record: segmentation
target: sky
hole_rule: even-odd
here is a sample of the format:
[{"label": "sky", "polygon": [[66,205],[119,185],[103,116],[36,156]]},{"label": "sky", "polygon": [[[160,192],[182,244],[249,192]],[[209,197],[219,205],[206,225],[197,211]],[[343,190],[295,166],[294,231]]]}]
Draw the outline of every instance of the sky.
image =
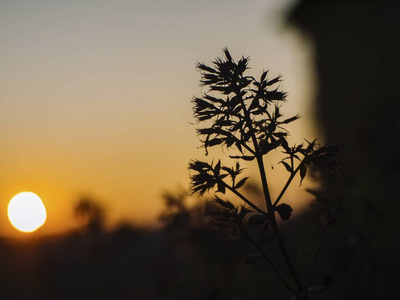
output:
[{"label": "sky", "polygon": [[288,116],[299,112],[303,118],[292,128],[294,137],[314,138],[316,131],[312,122],[312,69],[310,65],[312,50],[303,38],[285,26],[284,14],[295,0],[251,0],[247,1],[225,0],[186,1],[176,0],[114,0],[69,0],[2,0],[0,4],[0,131],[0,235],[14,235],[15,231],[7,220],[7,204],[15,194],[26,191],[34,192],[41,197],[47,209],[48,219],[38,235],[59,233],[74,227],[73,208],[80,196],[89,195],[104,205],[111,225],[121,222],[130,222],[140,225],[155,225],[163,204],[160,194],[167,190],[174,191],[188,187],[188,163],[191,159],[204,157],[193,123],[191,98],[206,91],[199,85],[200,73],[194,68],[197,62],[209,63],[215,58],[222,55],[222,48],[227,46],[234,57],[250,56],[250,72],[257,77],[265,69],[269,69],[271,76],[283,75],[283,89],[289,93],[288,102],[284,109]]}]

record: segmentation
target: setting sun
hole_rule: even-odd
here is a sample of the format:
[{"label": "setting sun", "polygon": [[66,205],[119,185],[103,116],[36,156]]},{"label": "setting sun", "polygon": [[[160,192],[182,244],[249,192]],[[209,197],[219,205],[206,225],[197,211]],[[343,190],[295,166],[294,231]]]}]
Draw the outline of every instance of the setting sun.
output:
[{"label": "setting sun", "polygon": [[41,199],[36,194],[29,192],[24,192],[18,194],[11,199],[8,206],[8,217],[11,223],[14,227],[20,231],[25,232],[32,232],[36,230],[44,224],[47,216],[45,207]]}]

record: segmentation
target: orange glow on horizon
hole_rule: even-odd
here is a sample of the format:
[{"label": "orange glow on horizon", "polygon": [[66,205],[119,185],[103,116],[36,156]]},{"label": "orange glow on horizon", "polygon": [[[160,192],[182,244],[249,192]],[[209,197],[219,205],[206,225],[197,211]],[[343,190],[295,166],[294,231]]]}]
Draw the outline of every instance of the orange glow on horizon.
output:
[{"label": "orange glow on horizon", "polygon": [[[91,195],[105,207],[106,228],[112,228],[126,221],[139,226],[157,227],[159,223],[158,218],[164,207],[163,192],[189,188],[188,162],[192,159],[201,159],[204,155],[197,137],[193,116],[191,99],[202,92],[199,86],[200,74],[194,69],[197,62],[208,63],[220,55],[223,47],[228,46],[234,57],[250,56],[251,74],[257,76],[265,69],[271,69],[271,76],[282,74],[289,102],[284,111],[287,116],[299,113],[303,116],[290,131],[296,137],[313,139],[315,135],[311,117],[310,102],[313,90],[310,86],[309,48],[298,36],[289,32],[278,34],[277,12],[283,12],[295,0],[239,2],[227,7],[225,1],[185,2],[174,0],[155,6],[145,1],[89,1],[84,3],[73,1],[29,1],[25,2],[11,1],[0,2],[0,12],[3,24],[0,36],[4,43],[2,54],[3,66],[0,70],[0,118],[2,147],[0,151],[0,237],[19,237],[24,235],[13,228],[7,219],[7,205],[9,200],[20,191],[33,190],[43,199],[47,213],[46,224],[34,234],[40,236],[63,234],[73,230],[78,223],[74,214],[74,205],[81,194]],[[271,184],[280,187],[287,174],[278,166],[269,175]],[[301,205],[294,187],[283,200]],[[205,160],[229,158],[226,152],[217,150]],[[218,26],[204,20],[204,15],[221,21]],[[253,171],[253,165],[249,165],[249,172]]]}]

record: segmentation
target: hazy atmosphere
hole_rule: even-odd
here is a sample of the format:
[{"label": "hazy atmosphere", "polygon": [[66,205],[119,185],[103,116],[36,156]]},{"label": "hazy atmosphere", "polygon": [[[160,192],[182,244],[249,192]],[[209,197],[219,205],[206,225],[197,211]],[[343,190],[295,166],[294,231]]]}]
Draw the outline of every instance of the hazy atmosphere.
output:
[{"label": "hazy atmosphere", "polygon": [[269,69],[271,76],[283,75],[283,85],[290,101],[285,110],[288,115],[299,112],[303,118],[294,128],[293,136],[314,138],[316,129],[312,129],[310,58],[311,47],[304,44],[301,37],[287,27],[284,14],[294,1],[131,1],[0,1],[0,37],[3,43],[0,52],[0,114],[2,146],[0,150],[0,235],[18,235],[6,219],[6,208],[9,200],[17,193],[27,191],[38,194],[46,206],[48,217],[46,224],[36,234],[47,234],[61,232],[73,226],[72,207],[80,196],[89,195],[104,203],[110,225],[123,221],[154,226],[162,205],[160,196],[165,190],[188,189],[188,162],[195,157],[201,157],[204,152],[195,133],[191,99],[205,91],[199,85],[200,74],[194,69],[197,62],[210,63],[227,46],[235,57],[250,56],[251,72],[258,77],[264,69]]},{"label": "hazy atmosphere", "polygon": [[400,66],[400,6],[397,0],[368,1],[362,0],[248,0],[163,1],[121,0],[5,0],[0,2],[0,244],[0,299],[110,299],[161,300],[278,299],[287,300],[358,299],[362,300],[399,299],[400,291],[400,187],[400,115],[398,73]]}]

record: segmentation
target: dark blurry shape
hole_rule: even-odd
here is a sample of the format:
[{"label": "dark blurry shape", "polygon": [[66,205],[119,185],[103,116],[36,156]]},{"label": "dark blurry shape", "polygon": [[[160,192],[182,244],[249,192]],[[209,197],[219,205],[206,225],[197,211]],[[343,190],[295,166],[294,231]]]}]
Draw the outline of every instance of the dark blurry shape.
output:
[{"label": "dark blurry shape", "polygon": [[252,196],[259,197],[261,198],[263,195],[262,187],[256,182],[252,180],[248,180],[246,185],[244,187],[245,191],[252,194]]},{"label": "dark blurry shape", "polygon": [[284,203],[277,205],[275,209],[278,213],[283,221],[288,220],[290,217],[292,213],[293,209],[288,205]]},{"label": "dark blurry shape", "polygon": [[168,192],[164,192],[162,196],[164,200],[165,204],[165,208],[159,217],[161,221],[165,223],[168,228],[175,227],[181,228],[183,227],[187,227],[190,221],[190,216],[189,209],[186,202],[188,195],[185,191],[181,191],[176,193]]},{"label": "dark blurry shape", "polygon": [[331,241],[332,253],[329,266],[335,273],[336,284],[331,296],[332,298],[395,299],[400,295],[400,241],[398,212],[400,208],[400,101],[400,85],[398,81],[400,65],[400,2],[396,0],[367,1],[355,0],[343,0],[329,1],[305,0],[299,2],[289,17],[289,21],[311,37],[315,50],[315,67],[317,83],[316,115],[325,133],[325,138],[341,147],[342,177],[326,176],[326,184],[338,187],[345,191],[343,210],[336,227],[335,240]]},{"label": "dark blurry shape", "polygon": [[83,196],[78,202],[75,207],[74,210],[75,215],[81,224],[80,225],[83,230],[90,233],[101,232],[104,230],[105,214],[105,210],[101,203],[98,202],[92,198],[88,196]]},{"label": "dark blurry shape", "polygon": [[225,232],[216,227],[212,220],[217,212],[221,209],[212,201],[205,199],[194,199],[195,203],[190,203],[192,196],[185,190],[165,191],[162,196],[166,206],[159,219],[166,225],[162,231],[164,240],[162,255],[157,258],[156,269],[160,280],[159,293],[159,299],[186,299],[190,298],[203,299],[211,299],[232,298],[245,292],[239,281],[239,273],[237,269],[240,262],[238,258],[244,251],[244,246],[235,239],[227,239]]},{"label": "dark blurry shape", "polygon": [[318,188],[317,190],[307,189],[307,191],[315,196],[315,200],[313,204],[319,212],[322,222],[327,226],[331,226],[335,224],[337,216],[341,209],[343,201],[343,194],[336,191],[330,191],[328,186]]},{"label": "dark blurry shape", "polygon": [[341,145],[343,155],[342,159],[346,163],[347,171],[354,172],[352,180],[367,182],[373,178],[389,186],[395,181],[400,165],[400,155],[397,147],[400,143],[399,108],[400,87],[397,76],[400,65],[400,21],[400,6],[398,1],[348,1],[301,1],[291,16],[291,20],[311,36],[315,47],[315,65],[317,76],[317,117],[325,132],[325,136],[330,142]]},{"label": "dark blurry shape", "polygon": [[169,191],[165,191],[162,195],[165,205],[164,209],[161,213],[159,219],[165,224],[166,228],[170,229],[174,229],[185,230],[191,227],[204,227],[207,222],[205,219],[204,213],[206,206],[206,201],[196,201],[196,203],[192,205],[189,204],[190,196],[188,192],[184,190],[180,190],[175,192]]}]

